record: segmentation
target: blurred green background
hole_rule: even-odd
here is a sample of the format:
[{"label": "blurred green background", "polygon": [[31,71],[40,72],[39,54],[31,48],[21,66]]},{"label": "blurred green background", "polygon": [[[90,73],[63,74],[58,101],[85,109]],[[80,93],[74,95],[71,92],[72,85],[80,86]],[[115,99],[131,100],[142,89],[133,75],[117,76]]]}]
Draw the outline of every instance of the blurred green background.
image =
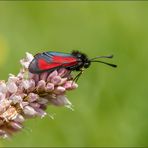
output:
[{"label": "blurred green background", "polygon": [[55,119],[53,120],[48,117],[42,119],[38,118],[25,121],[25,129],[17,134],[9,140],[1,140],[0,144],[2,147],[9,146],[22,146],[26,147],[33,146],[81,146],[138,146],[148,146],[148,94],[147,90],[148,78],[148,65],[147,61],[148,51],[148,2],[128,1],[111,2],[95,1],[97,2],[85,1],[66,1],[27,2],[23,1],[19,2],[14,1],[12,2],[0,1],[0,79],[7,79],[9,73],[17,74],[20,68],[19,60],[23,57],[27,51],[33,54],[40,52],[53,50],[54,51],[70,52],[74,49],[82,51],[91,57],[98,55],[103,55],[114,54],[114,59],[108,61],[117,64],[118,68],[116,69],[100,64],[95,63],[88,69],[84,73],[79,80],[79,89],[68,93],[68,97],[73,104],[75,111],[72,111],[65,108],[60,108],[49,106],[48,111],[49,114],[55,114]]}]

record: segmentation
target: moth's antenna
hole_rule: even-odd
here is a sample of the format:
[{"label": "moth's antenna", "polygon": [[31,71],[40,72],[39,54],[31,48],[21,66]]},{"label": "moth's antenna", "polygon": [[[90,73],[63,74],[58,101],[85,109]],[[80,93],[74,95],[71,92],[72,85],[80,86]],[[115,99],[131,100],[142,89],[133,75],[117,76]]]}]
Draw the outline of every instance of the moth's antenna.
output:
[{"label": "moth's antenna", "polygon": [[101,63],[114,67],[114,68],[118,66],[117,65],[105,62],[97,60],[94,60],[90,62],[97,62]]},{"label": "moth's antenna", "polygon": [[113,58],[113,55],[108,55],[106,56],[98,56],[94,58],[90,59],[90,61],[92,61],[99,58]]}]

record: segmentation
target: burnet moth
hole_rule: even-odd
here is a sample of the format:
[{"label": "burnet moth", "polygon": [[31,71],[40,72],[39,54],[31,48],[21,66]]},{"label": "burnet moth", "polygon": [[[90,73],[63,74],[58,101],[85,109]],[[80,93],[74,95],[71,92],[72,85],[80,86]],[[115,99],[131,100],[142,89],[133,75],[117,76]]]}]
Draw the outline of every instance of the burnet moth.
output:
[{"label": "burnet moth", "polygon": [[117,67],[117,65],[113,64],[98,60],[98,59],[103,58],[112,58],[113,56],[114,55],[104,56],[98,56],[94,58],[90,59],[87,56],[87,55],[78,51],[73,51],[72,53],[68,53],[56,52],[48,51],[50,52],[46,52],[40,53],[35,55],[33,60],[32,61],[29,66],[29,70],[31,73],[38,74],[45,72],[49,72],[49,73],[55,70],[57,70],[61,68],[64,68],[71,71],[79,71],[79,74],[75,77],[74,81],[77,81],[80,75],[83,73],[84,69],[88,68],[91,64],[92,62],[96,62],[105,64],[113,67]]}]

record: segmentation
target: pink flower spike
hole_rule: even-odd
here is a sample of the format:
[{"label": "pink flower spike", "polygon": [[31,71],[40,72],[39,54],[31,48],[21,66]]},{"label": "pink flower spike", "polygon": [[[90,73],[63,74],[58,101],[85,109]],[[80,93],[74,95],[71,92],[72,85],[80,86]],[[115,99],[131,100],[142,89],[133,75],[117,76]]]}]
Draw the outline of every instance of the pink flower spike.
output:
[{"label": "pink flower spike", "polygon": [[16,132],[22,130],[23,126],[23,124],[27,119],[36,117],[38,116],[42,118],[46,116],[47,114],[46,110],[49,105],[51,104],[57,106],[64,106],[70,108],[71,108],[71,102],[67,99],[66,95],[67,91],[68,91],[75,89],[78,85],[74,82],[70,80],[72,79],[71,71],[68,70],[63,68],[49,72],[49,71],[42,73],[38,74],[34,74],[30,73],[28,68],[30,63],[34,57],[30,54],[26,52],[26,58],[25,58],[20,61],[22,65],[22,67],[17,75],[17,76],[10,74],[8,79],[5,83],[5,81],[0,81],[0,137],[4,138],[8,138],[14,134]]}]

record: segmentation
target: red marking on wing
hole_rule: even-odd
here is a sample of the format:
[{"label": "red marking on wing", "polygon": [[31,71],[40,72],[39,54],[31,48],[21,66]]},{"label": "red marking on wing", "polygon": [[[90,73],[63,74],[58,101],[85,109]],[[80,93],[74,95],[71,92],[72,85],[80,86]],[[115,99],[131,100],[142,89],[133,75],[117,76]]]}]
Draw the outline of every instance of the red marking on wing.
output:
[{"label": "red marking on wing", "polygon": [[46,70],[54,68],[61,66],[70,67],[68,66],[73,66],[77,64],[77,59],[73,57],[67,57],[53,56],[52,60],[54,61],[50,62],[51,63],[45,62],[47,61],[43,59],[39,59],[38,62],[38,66],[40,70]]},{"label": "red marking on wing", "polygon": [[64,63],[69,63],[77,61],[76,60],[76,58],[72,57],[67,57],[57,56],[53,56],[52,60],[53,58],[53,62]]},{"label": "red marking on wing", "polygon": [[54,56],[53,58],[53,62],[61,63],[62,65],[66,67],[71,66],[73,66],[77,64],[77,59],[73,57],[66,57]]},{"label": "red marking on wing", "polygon": [[40,70],[45,70],[53,68],[60,66],[62,65],[59,63],[48,63],[43,59],[39,59],[38,62],[39,64],[38,65]]}]

